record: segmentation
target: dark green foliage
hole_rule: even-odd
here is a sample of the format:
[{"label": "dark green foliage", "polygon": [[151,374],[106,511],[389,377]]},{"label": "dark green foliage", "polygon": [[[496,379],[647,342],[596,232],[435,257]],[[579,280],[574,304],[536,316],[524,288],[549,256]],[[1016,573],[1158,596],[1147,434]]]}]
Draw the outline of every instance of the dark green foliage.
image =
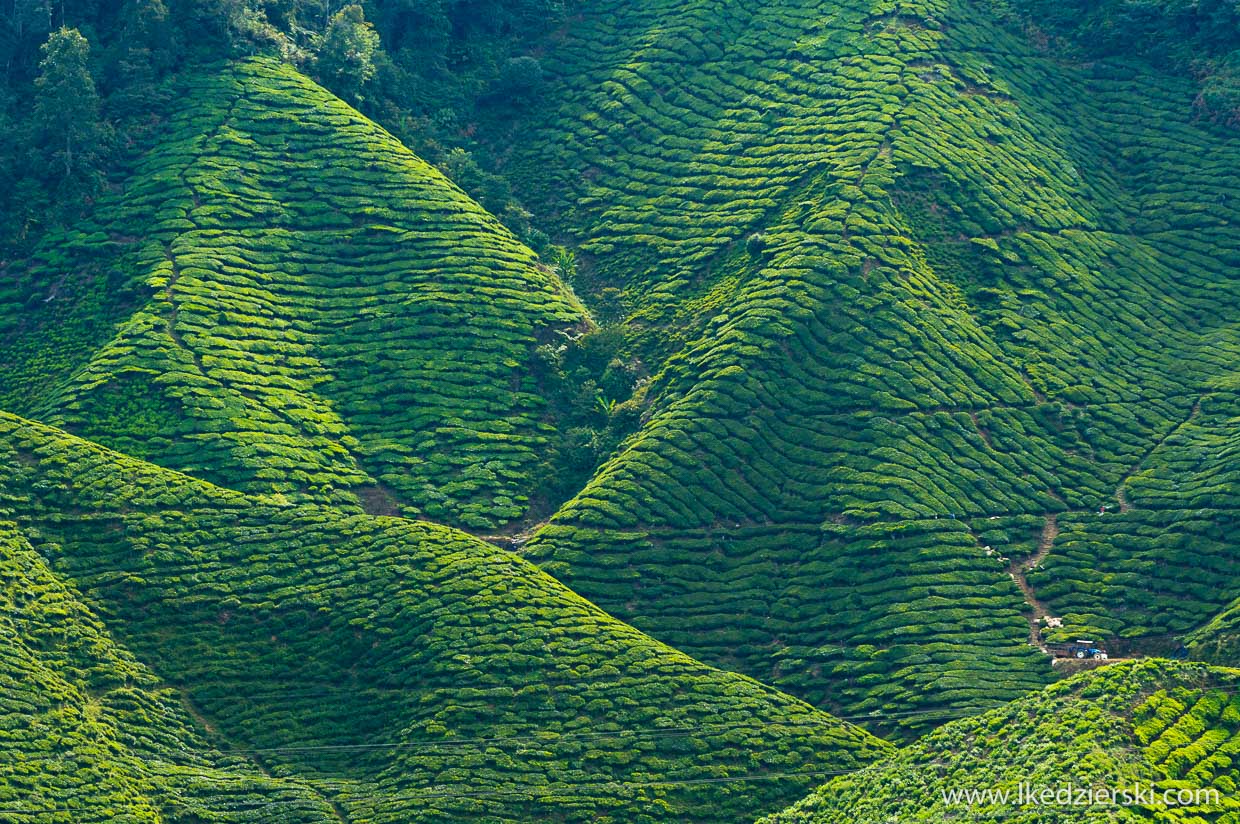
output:
[{"label": "dark green foliage", "polygon": [[766,242],[765,236],[759,232],[755,232],[746,239],[746,249],[751,256],[757,257],[765,250]]},{"label": "dark green foliage", "polygon": [[1183,69],[1214,56],[1223,55],[1240,48],[1240,7],[1232,0],[1070,0],[1007,0],[1008,4],[1049,30],[1071,34],[1084,48],[1097,53],[1129,56],[1138,55]]},{"label": "dark green foliage", "polygon": [[35,102],[31,123],[33,141],[42,148],[42,161],[47,164],[46,175],[63,207],[71,210],[84,199],[92,196],[98,188],[101,158],[105,150],[106,131],[100,117],[100,103],[88,62],[89,44],[77,29],[62,28],[52,33],[44,47],[35,86]]},{"label": "dark green foliage", "polygon": [[638,429],[644,404],[644,388],[648,379],[641,361],[622,358],[623,333],[617,328],[595,329],[579,335],[561,335],[560,339],[539,346],[534,353],[534,377],[557,422],[557,435],[545,454],[541,473],[532,487],[540,491],[535,514],[547,517],[580,489],[602,462],[612,454],[624,439]]},{"label": "dark green foliage", "polygon": [[1231,0],[1059,0],[992,0],[997,8],[1010,9],[1023,24],[1036,32],[1064,37],[1085,54],[1143,58],[1162,68],[1202,79],[1196,104],[1206,115],[1234,124],[1240,121],[1240,94],[1237,90],[1237,63],[1240,59],[1240,6]]},{"label": "dark green foliage", "polygon": [[1207,113],[1225,121],[1230,125],[1240,125],[1240,48],[1214,63],[1212,71],[1204,78],[1198,100],[1198,105]]},{"label": "dark green foliage", "polygon": [[164,110],[168,102],[168,92],[164,79],[176,62],[176,42],[168,11],[162,0],[126,0],[121,11],[121,37],[112,47],[114,52],[106,62],[107,111],[127,140],[137,141]]},{"label": "dark green foliage", "polygon": [[365,19],[362,7],[353,3],[345,7],[332,16],[319,49],[315,65],[320,79],[342,96],[356,103],[360,100],[363,88],[375,74],[374,56],[379,44],[379,38],[372,27]]}]

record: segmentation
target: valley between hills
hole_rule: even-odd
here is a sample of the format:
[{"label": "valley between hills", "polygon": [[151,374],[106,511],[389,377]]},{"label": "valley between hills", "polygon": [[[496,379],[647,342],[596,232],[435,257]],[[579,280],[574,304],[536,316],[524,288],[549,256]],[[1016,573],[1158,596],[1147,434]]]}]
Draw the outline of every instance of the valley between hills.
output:
[{"label": "valley between hills", "polygon": [[[1240,10],[1223,3],[1105,2],[1073,16],[1034,0],[722,0],[480,4],[365,5],[221,2],[219,43],[207,7],[144,0],[120,12],[69,3],[42,50],[13,6],[12,94],[49,95],[97,69],[102,104],[98,169],[43,183],[0,164],[27,202],[0,269],[0,822],[536,822],[840,824],[947,822],[1240,822],[1240,132],[1222,107],[1240,52]],[[953,792],[1028,784],[1212,791],[1209,802],[1026,806],[952,802]],[[434,20],[447,56],[427,63]],[[79,111],[58,134],[86,135]]]}]

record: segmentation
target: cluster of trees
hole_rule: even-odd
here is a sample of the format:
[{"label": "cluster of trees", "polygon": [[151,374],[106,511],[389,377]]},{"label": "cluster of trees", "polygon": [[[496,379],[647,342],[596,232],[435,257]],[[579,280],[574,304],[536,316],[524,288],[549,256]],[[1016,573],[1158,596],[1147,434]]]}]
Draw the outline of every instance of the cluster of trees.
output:
[{"label": "cluster of trees", "polygon": [[624,440],[638,429],[645,406],[649,375],[640,359],[626,355],[624,334],[617,326],[593,330],[578,337],[567,334],[536,348],[532,366],[542,396],[546,397],[557,429],[556,435],[546,450],[533,487],[539,491],[539,500],[534,502],[533,515],[548,516],[583,487],[599,465],[618,449]]},{"label": "cluster of trees", "polygon": [[563,0],[372,0],[350,3],[340,0],[90,0],[6,0],[0,9],[0,245],[10,248],[38,235],[41,227],[71,218],[91,204],[109,174],[117,171],[161,119],[177,74],[194,66],[244,54],[271,53],[293,63],[384,124],[442,168],[461,177],[488,206],[525,234],[529,219],[503,181],[484,172],[462,144],[478,109],[502,109],[528,100],[542,82],[542,70],[536,58],[514,56],[564,15]]},{"label": "cluster of trees", "polygon": [[1053,34],[1067,34],[1089,54],[1140,56],[1173,71],[1190,72],[1202,81],[1196,105],[1208,116],[1230,123],[1240,123],[1240,3],[1232,0],[1068,0],[1006,0],[1003,4]]}]

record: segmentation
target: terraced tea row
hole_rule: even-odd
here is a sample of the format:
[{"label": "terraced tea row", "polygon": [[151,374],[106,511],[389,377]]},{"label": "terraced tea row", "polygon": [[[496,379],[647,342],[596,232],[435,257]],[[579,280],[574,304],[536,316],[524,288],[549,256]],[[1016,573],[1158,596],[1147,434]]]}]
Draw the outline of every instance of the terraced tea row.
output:
[{"label": "terraced tea row", "polygon": [[1221,663],[1235,661],[1240,653],[1240,599],[1236,600],[1224,611],[1215,617],[1212,621],[1189,636],[1188,642],[1195,655],[1203,660]]},{"label": "terraced tea row", "polygon": [[49,569],[11,521],[0,521],[0,720],[0,819],[11,821],[70,822],[188,822],[193,821],[324,822],[334,819],[331,806],[300,780],[267,776],[256,764],[217,752],[183,707],[181,698],[114,641],[105,627]]},{"label": "terraced tea row", "polygon": [[493,820],[744,821],[797,797],[825,771],[856,768],[888,750],[884,742],[748,679],[708,668],[614,620],[513,555],[447,528],[241,495],[118,455],[40,425],[6,416],[0,420],[0,504],[59,575],[72,582],[137,655],[160,663],[160,674],[201,713],[226,751],[256,760],[277,775],[298,776],[338,807],[347,820],[400,821]]}]

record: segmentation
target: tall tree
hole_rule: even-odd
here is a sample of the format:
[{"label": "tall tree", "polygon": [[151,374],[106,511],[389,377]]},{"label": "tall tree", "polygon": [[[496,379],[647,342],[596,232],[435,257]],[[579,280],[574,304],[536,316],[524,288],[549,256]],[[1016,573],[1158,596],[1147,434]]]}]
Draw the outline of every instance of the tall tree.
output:
[{"label": "tall tree", "polygon": [[49,172],[59,188],[74,190],[80,195],[89,194],[97,182],[98,170],[107,131],[100,117],[100,101],[89,66],[89,43],[77,29],[63,27],[51,34],[44,46],[39,75],[35,82],[36,98],[31,122],[36,145],[42,147],[45,160],[50,161]]},{"label": "tall tree", "polygon": [[324,34],[316,65],[321,80],[338,94],[355,102],[360,101],[362,88],[375,74],[374,56],[379,46],[379,37],[370,23],[366,21],[362,7],[354,3],[343,8],[332,17]]},{"label": "tall tree", "polygon": [[125,49],[130,52],[143,52],[148,55],[153,71],[160,74],[170,68],[174,59],[172,39],[172,28],[168,10],[163,0],[126,0],[121,12],[121,38]]},{"label": "tall tree", "polygon": [[120,35],[104,64],[108,67],[103,86],[106,98],[106,110],[124,136],[131,137],[140,132],[167,99],[167,93],[159,83],[175,63],[172,30],[167,9],[162,0],[126,0],[120,14]]}]

